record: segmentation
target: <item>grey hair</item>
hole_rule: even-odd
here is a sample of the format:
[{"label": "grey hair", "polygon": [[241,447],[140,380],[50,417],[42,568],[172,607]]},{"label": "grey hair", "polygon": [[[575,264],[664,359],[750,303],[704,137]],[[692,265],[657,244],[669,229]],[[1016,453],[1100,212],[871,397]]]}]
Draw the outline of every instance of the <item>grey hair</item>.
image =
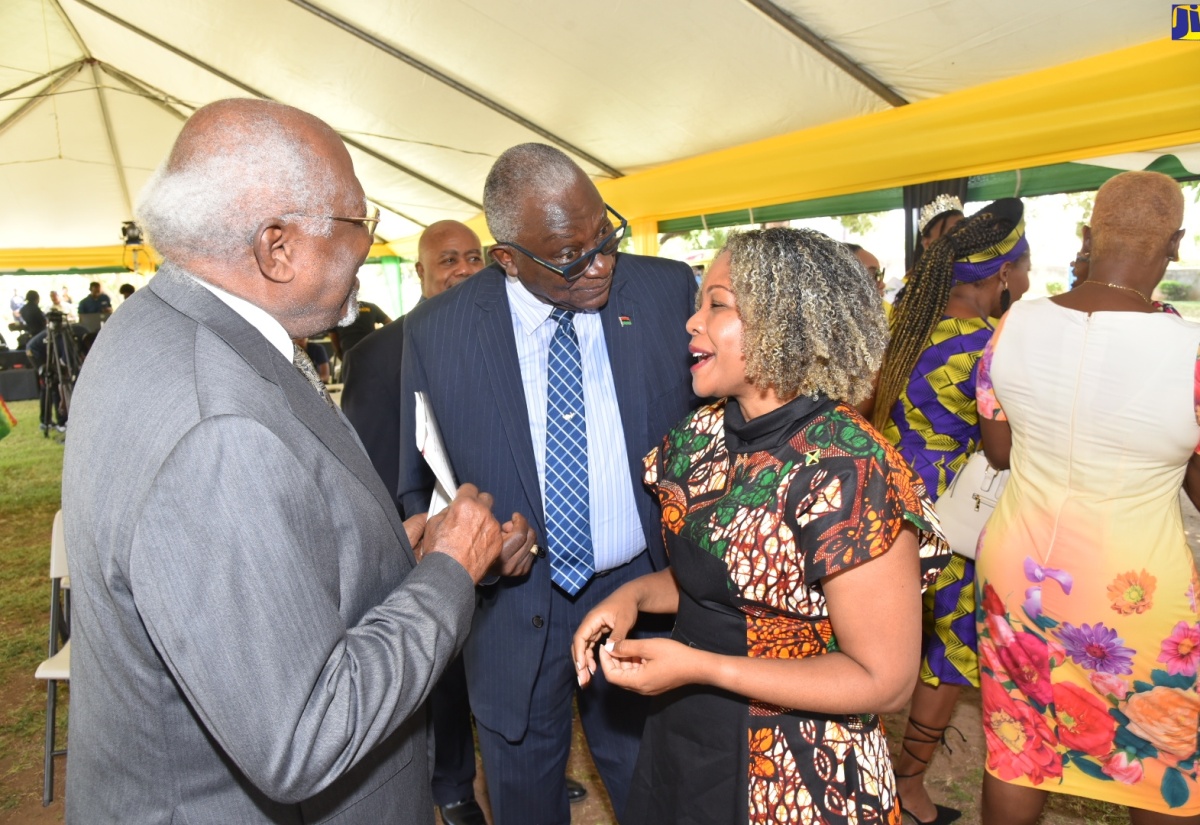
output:
[{"label": "grey hair", "polygon": [[730,254],[730,280],[743,326],[743,345],[747,377],[756,387],[773,388],[782,400],[819,392],[854,405],[869,396],[887,344],[888,331],[880,297],[872,279],[846,246],[813,229],[769,228],[731,235],[723,251]]},{"label": "grey hair", "polygon": [[562,192],[587,174],[563,152],[555,147],[538,143],[527,143],[511,147],[499,157],[489,172],[484,186],[483,201],[484,212],[489,231],[497,242],[516,240],[521,227],[520,216],[524,196],[530,192],[539,193]]},{"label": "grey hair", "polygon": [[[266,218],[323,215],[329,212],[339,191],[334,171],[284,120],[294,109],[260,100],[257,106],[232,107],[224,113],[220,129],[197,139],[194,151],[180,153],[178,142],[170,157],[160,165],[141,192],[135,213],[151,244],[167,259],[230,257],[248,252],[258,226]],[[309,218],[298,220],[308,232],[328,236],[332,231],[332,221]]]}]

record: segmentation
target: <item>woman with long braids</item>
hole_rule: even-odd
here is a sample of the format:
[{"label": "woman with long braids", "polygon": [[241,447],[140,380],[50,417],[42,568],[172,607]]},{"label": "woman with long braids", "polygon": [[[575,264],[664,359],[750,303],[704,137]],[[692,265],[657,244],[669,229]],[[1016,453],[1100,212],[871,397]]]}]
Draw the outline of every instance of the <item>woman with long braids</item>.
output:
[{"label": "woman with long braids", "polygon": [[[1001,314],[1028,289],[1029,247],[1024,235],[1023,208],[1019,199],[1003,199],[987,206],[930,245],[914,268],[905,294],[892,317],[892,335],[883,363],[873,411],[874,424],[920,474],[931,497],[936,501],[981,442],[975,402],[975,366]],[[961,685],[978,685],[975,639],[974,564],[956,554],[924,597],[921,671],[913,695],[902,751],[896,763],[897,785],[905,814],[918,823],[944,825],[957,819],[960,812],[934,804],[924,787],[923,774],[948,725]]]}]

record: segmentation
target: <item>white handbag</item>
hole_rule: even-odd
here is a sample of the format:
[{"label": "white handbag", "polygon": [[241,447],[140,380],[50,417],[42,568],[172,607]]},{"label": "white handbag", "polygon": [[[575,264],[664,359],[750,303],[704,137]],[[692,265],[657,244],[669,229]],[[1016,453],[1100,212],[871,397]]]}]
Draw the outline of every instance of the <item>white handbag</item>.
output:
[{"label": "white handbag", "polygon": [[997,470],[990,465],[983,451],[979,450],[971,455],[963,469],[958,473],[947,490],[934,504],[943,534],[952,551],[969,559],[975,559],[978,540],[1003,491],[1009,476],[1009,470]]}]

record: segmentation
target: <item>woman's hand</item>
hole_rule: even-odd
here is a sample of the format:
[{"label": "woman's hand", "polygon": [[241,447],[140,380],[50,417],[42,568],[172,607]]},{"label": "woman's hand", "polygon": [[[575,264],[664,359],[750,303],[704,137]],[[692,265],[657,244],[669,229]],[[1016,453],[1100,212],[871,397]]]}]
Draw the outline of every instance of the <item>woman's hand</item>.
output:
[{"label": "woman's hand", "polygon": [[1194,506],[1200,509],[1200,454],[1194,454],[1191,457],[1186,468],[1183,484],[1183,488]]},{"label": "woman's hand", "polygon": [[572,641],[572,654],[579,685],[584,688],[589,683],[596,670],[594,649],[604,635],[608,634],[610,643],[622,641],[636,622],[639,608],[637,595],[632,582],[620,588],[590,611],[581,623]]},{"label": "woman's hand", "polygon": [[1010,425],[1007,420],[993,420],[980,416],[979,421],[981,433],[982,447],[990,465],[995,469],[1000,470],[1010,469],[1010,460],[1012,441],[1012,433]]},{"label": "woman's hand", "polygon": [[608,643],[600,649],[600,661],[605,677],[614,685],[645,695],[657,695],[681,686],[699,682],[705,659],[712,655],[667,638],[627,639],[618,643]]}]

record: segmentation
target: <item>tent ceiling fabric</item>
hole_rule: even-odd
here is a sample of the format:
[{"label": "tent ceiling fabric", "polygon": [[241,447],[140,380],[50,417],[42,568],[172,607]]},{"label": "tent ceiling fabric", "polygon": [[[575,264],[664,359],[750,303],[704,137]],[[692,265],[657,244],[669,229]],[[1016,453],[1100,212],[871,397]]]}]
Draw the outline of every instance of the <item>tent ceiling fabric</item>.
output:
[{"label": "tent ceiling fabric", "polygon": [[[256,93],[312,111],[364,149],[350,149],[368,196],[385,208],[378,236],[388,240],[410,236],[434,220],[477,216],[484,178],[496,155],[515,143],[556,138],[606,190],[650,168],[890,109],[889,104],[750,3],[739,0],[625,0],[588,7],[551,0],[440,0],[436,3],[348,0],[7,0],[0,4],[0,27],[5,43],[0,75],[0,249],[99,247],[119,242],[119,224],[130,217],[122,190],[135,195],[165,155],[186,114],[215,99]],[[970,0],[875,0],[851,5],[815,0],[773,0],[783,10],[910,103],[1165,37],[1170,27],[1166,5],[1145,0],[1014,0],[989,7]],[[53,71],[85,60],[51,95]]]}]

